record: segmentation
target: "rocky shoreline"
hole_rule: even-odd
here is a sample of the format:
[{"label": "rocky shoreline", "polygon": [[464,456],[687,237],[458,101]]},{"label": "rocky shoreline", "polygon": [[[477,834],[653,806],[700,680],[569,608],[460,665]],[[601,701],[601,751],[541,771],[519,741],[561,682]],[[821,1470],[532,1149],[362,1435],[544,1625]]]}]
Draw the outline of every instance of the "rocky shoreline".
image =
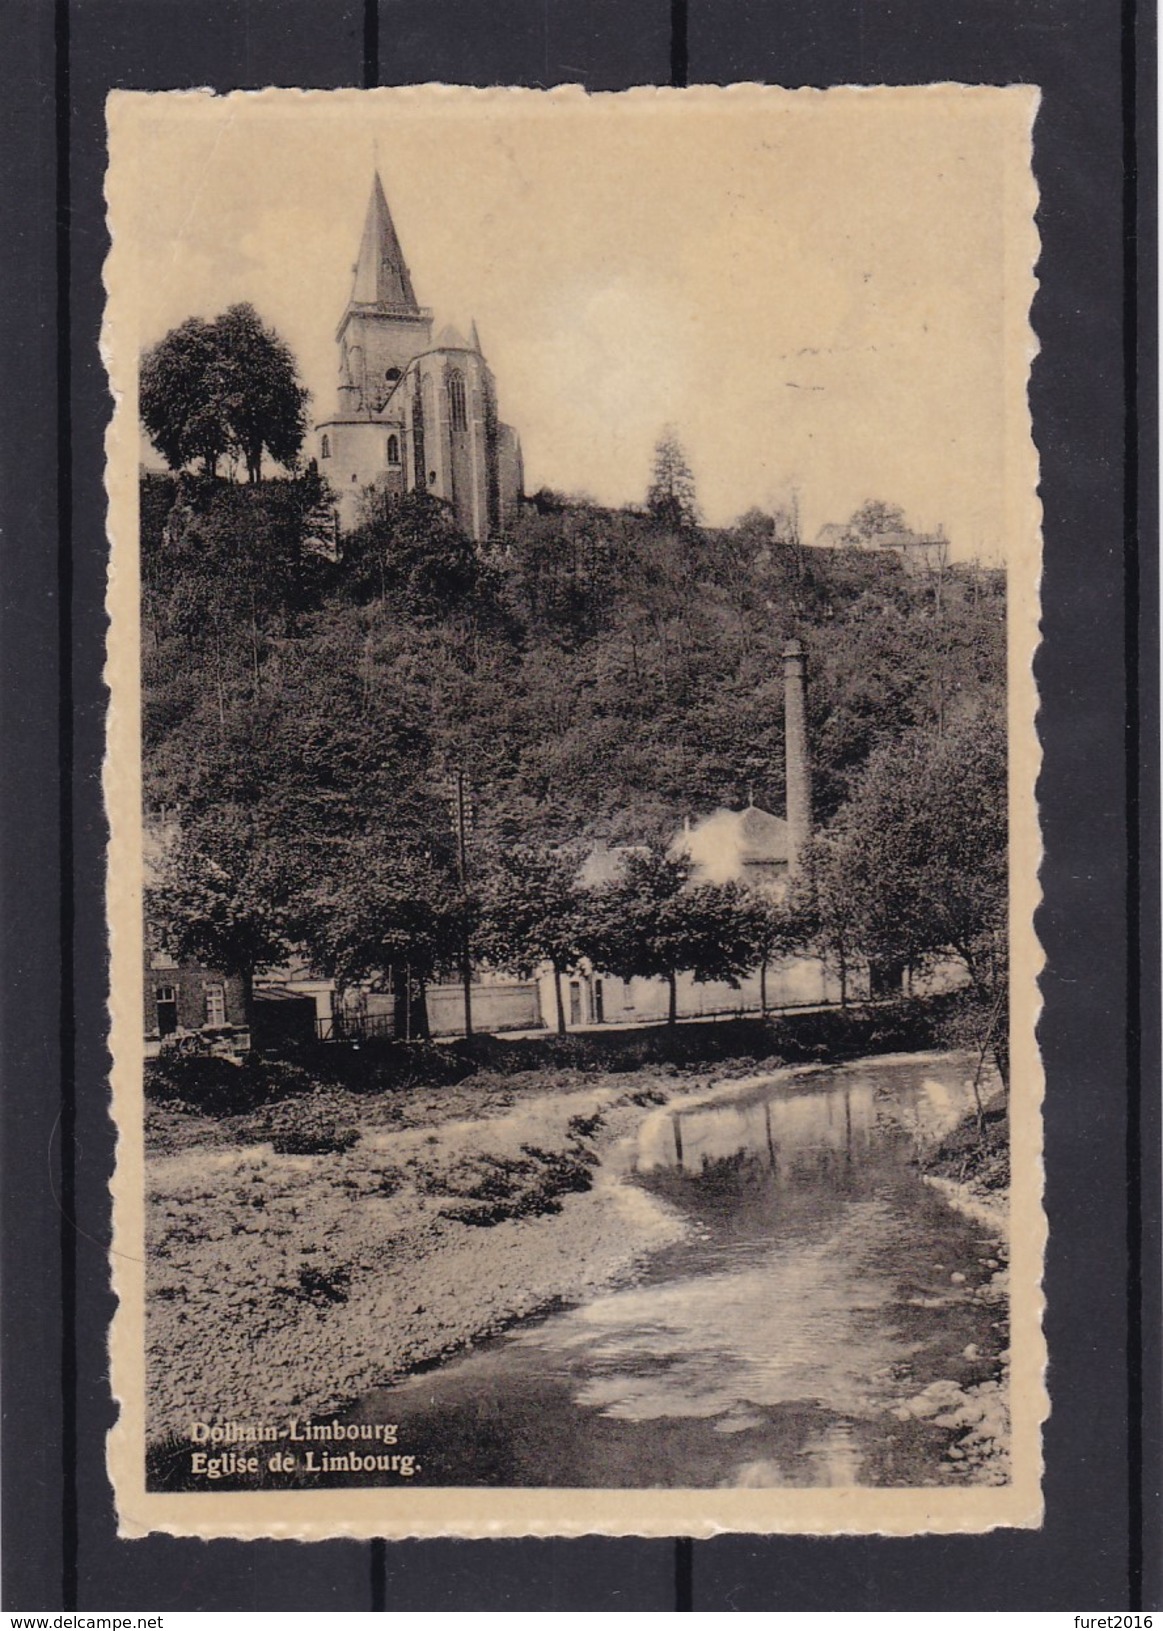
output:
[{"label": "rocky shoreline", "polygon": [[[947,1204],[986,1230],[997,1243],[989,1279],[975,1295],[995,1309],[1008,1330],[1010,1285],[1008,1265],[1009,1225],[1009,1161],[1007,1104],[1003,1095],[987,1103],[983,1117],[968,1116],[930,1159],[922,1180],[943,1197]],[[954,1382],[939,1382],[908,1403],[911,1415],[957,1432],[945,1455],[979,1483],[1002,1484],[1008,1480],[1010,1468],[1010,1355],[1008,1344],[999,1355],[997,1376],[964,1390]]]}]

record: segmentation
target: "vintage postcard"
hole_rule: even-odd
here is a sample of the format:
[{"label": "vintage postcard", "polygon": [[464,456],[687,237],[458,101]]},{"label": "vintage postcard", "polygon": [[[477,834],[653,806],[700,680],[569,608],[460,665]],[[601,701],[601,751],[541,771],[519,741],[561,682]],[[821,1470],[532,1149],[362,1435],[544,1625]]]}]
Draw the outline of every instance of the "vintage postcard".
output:
[{"label": "vintage postcard", "polygon": [[108,107],[109,639],[113,1111],[117,1122],[110,1468],[122,1533],[258,1537],[974,1532],[1042,1522],[1043,1339],[1035,688],[1041,514],[1027,394],[1038,249],[1032,157],[1036,87],[479,91],[436,85],[370,92],[112,93]]}]

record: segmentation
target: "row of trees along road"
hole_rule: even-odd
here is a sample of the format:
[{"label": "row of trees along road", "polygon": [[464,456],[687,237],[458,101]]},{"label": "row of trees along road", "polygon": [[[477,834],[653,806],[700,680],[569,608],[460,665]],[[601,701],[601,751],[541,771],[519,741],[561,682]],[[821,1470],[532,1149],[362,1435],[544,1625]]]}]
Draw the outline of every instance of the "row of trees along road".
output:
[{"label": "row of trees along road", "polygon": [[814,952],[836,971],[845,1001],[850,974],[863,961],[922,971],[934,958],[959,958],[990,1019],[989,1041],[1004,1079],[1009,1076],[1004,1022],[1006,893],[1004,783],[993,731],[976,722],[944,737],[918,735],[869,761],[858,796],[810,847],[805,868],[784,901],[740,884],[694,883],[687,858],[655,842],[625,850],[616,878],[595,888],[581,886],[579,851],[525,845],[477,851],[471,885],[431,849],[421,852],[401,834],[388,846],[379,837],[354,839],[325,858],[281,845],[275,861],[242,818],[232,827],[218,811],[183,827],[149,907],[172,947],[243,975],[249,989],[255,971],[305,949],[313,966],[347,987],[363,983],[387,989],[406,971],[414,996],[408,1034],[428,1035],[425,987],[465,955],[526,979],[547,963],[554,972],[557,1030],[566,1032],[561,979],[587,965],[620,978],[661,978],[669,985],[669,1022],[676,1023],[678,974],[731,984],[790,955]]},{"label": "row of trees along road", "polygon": [[[477,961],[522,972],[545,960],[563,973],[587,954],[612,974],[733,978],[801,946],[820,949],[842,976],[864,957],[919,967],[938,955],[960,958],[991,1012],[1005,986],[1004,575],[975,566],[943,565],[939,581],[908,573],[892,552],[803,547],[793,517],[750,510],[733,528],[701,526],[690,469],[674,437],[661,446],[643,508],[616,510],[542,491],[486,549],[475,547],[430,497],[368,498],[364,525],[345,537],[342,561],[325,560],[311,542],[326,487],[312,468],[287,479],[262,479],[262,456],[293,460],[302,418],[275,415],[225,318],[183,325],[144,359],[143,409],[155,384],[169,407],[146,421],[176,475],[146,475],[141,492],[146,803],[178,815],[151,910],[174,947],[249,978],[298,949],[341,983],[380,980],[403,963],[421,982],[457,969],[466,933]],[[781,647],[794,634],[810,653],[809,718],[818,842],[787,907],[693,887],[659,841],[690,816],[746,801],[784,809]],[[610,890],[577,897],[574,861],[599,835],[638,854]],[[478,813],[462,880],[444,792],[449,765],[471,784]],[[248,486],[212,474],[249,439]],[[252,313],[240,330],[282,348]]]},{"label": "row of trees along road", "polygon": [[469,888],[429,854],[368,839],[353,841],[332,857],[331,875],[306,885],[297,880],[311,862],[282,849],[277,863],[262,859],[248,823],[241,815],[232,827],[217,814],[182,826],[168,850],[159,880],[149,891],[148,913],[172,950],[242,976],[249,1000],[255,973],[305,952],[313,968],[333,978],[341,989],[365,985],[382,990],[409,985],[408,1035],[428,1036],[426,988],[459,967],[467,944],[472,960],[528,980],[546,964],[554,971],[557,1032],[567,1031],[561,979],[589,965],[619,978],[658,977],[670,986],[669,1022],[677,1022],[677,977],[682,972],[736,986],[741,977],[793,947],[803,936],[788,907],[737,884],[691,886],[689,863],[656,844],[629,850],[617,880],[592,888],[580,885],[578,852],[525,846],[477,856],[478,881]]}]

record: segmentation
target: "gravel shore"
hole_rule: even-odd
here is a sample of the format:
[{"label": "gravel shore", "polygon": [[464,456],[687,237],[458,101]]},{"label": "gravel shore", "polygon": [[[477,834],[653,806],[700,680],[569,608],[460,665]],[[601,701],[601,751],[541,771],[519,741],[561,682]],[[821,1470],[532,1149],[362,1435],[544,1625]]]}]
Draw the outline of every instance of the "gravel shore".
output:
[{"label": "gravel shore", "polygon": [[658,1084],[621,1076],[594,1086],[592,1077],[534,1098],[508,1092],[488,1116],[393,1128],[371,1106],[354,1145],[340,1154],[278,1155],[270,1143],[231,1146],[210,1128],[212,1143],[198,1141],[189,1115],[162,1130],[161,1144],[175,1152],[152,1156],[148,1165],[148,1288],[149,1440],[187,1433],[191,1423],[313,1415],[336,1408],[366,1389],[452,1353],[537,1310],[585,1297],[625,1275],[646,1255],[680,1238],[686,1227],[671,1208],[597,1166],[601,1152],[626,1135],[664,1095]]}]

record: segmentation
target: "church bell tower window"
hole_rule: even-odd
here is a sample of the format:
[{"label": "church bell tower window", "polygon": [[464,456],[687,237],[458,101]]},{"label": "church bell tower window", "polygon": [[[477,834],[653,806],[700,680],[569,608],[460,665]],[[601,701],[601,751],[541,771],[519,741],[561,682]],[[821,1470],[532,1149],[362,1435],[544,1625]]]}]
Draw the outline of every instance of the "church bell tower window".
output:
[{"label": "church bell tower window", "polygon": [[387,438],[387,461],[389,465],[398,465],[400,461],[399,439],[394,433]]},{"label": "church bell tower window", "polygon": [[321,443],[321,459],[329,459],[331,455],[330,442],[329,436],[325,434],[322,438]]}]

